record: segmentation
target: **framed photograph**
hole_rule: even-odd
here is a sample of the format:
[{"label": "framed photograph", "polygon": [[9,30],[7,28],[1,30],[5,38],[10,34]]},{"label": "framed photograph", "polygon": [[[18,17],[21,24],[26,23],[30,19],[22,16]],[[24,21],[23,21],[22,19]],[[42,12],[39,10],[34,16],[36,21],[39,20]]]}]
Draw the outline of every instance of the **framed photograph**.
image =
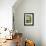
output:
[{"label": "framed photograph", "polygon": [[24,13],[24,26],[33,26],[34,24],[34,13]]}]

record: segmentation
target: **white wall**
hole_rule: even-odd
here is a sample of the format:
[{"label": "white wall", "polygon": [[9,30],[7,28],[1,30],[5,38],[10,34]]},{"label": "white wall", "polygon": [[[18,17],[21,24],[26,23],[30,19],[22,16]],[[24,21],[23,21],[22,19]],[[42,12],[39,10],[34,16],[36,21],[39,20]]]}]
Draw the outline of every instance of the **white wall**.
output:
[{"label": "white wall", "polygon": [[12,28],[12,7],[16,1],[17,0],[0,0],[0,27],[6,27],[10,29]]},{"label": "white wall", "polygon": [[[22,32],[23,33],[25,38],[28,37],[26,38],[31,39],[35,41],[36,46],[41,46],[41,35],[40,31],[41,33],[40,26],[40,22],[41,10],[41,1],[39,0],[22,0],[24,1],[20,3],[22,4],[18,5],[19,6],[15,9],[14,10],[15,22],[15,28],[19,31],[17,32]],[[34,26],[24,26],[24,13],[32,13],[33,11],[34,15]],[[15,4],[15,6],[16,6],[16,5]]]},{"label": "white wall", "polygon": [[41,3],[41,23],[40,21],[41,25],[41,34],[42,46],[46,46],[46,0],[42,0]]}]

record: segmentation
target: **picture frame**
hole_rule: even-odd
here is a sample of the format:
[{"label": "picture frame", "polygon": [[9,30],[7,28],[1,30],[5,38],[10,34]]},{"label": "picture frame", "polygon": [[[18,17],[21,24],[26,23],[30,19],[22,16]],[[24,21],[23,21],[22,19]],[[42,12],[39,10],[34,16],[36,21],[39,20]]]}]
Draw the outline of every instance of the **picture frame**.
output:
[{"label": "picture frame", "polygon": [[24,13],[24,26],[33,26],[34,24],[34,13]]}]

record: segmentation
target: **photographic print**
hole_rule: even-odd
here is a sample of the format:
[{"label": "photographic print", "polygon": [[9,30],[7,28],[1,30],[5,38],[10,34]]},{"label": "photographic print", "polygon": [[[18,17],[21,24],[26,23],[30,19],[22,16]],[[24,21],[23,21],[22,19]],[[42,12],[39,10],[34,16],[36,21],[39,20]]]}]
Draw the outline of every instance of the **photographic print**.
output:
[{"label": "photographic print", "polygon": [[24,26],[33,26],[34,24],[34,13],[24,13]]}]

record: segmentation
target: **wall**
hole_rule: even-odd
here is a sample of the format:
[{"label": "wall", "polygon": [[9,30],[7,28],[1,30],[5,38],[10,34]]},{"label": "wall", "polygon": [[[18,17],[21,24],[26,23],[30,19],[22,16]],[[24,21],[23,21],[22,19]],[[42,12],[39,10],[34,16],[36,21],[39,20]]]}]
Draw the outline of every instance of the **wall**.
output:
[{"label": "wall", "polygon": [[41,19],[40,24],[41,22],[40,26],[41,24],[41,34],[42,46],[46,46],[46,0],[42,0],[41,3],[41,17],[40,17]]},{"label": "wall", "polygon": [[[17,32],[22,32],[23,33],[23,37],[29,39],[34,40],[34,41],[36,45],[37,46],[41,46],[41,33],[40,26],[41,28],[40,23],[41,10],[41,1],[39,0],[24,0],[19,4],[21,5],[17,5],[19,6],[12,11],[14,11],[14,15],[15,19],[14,17],[15,21],[15,28],[19,31]],[[33,11],[34,15],[34,26],[24,26],[24,13],[32,13]],[[14,6],[16,6],[15,4]]]},{"label": "wall", "polygon": [[0,27],[6,27],[10,29],[12,28],[12,8],[13,4],[17,1],[15,0],[0,0]]}]

